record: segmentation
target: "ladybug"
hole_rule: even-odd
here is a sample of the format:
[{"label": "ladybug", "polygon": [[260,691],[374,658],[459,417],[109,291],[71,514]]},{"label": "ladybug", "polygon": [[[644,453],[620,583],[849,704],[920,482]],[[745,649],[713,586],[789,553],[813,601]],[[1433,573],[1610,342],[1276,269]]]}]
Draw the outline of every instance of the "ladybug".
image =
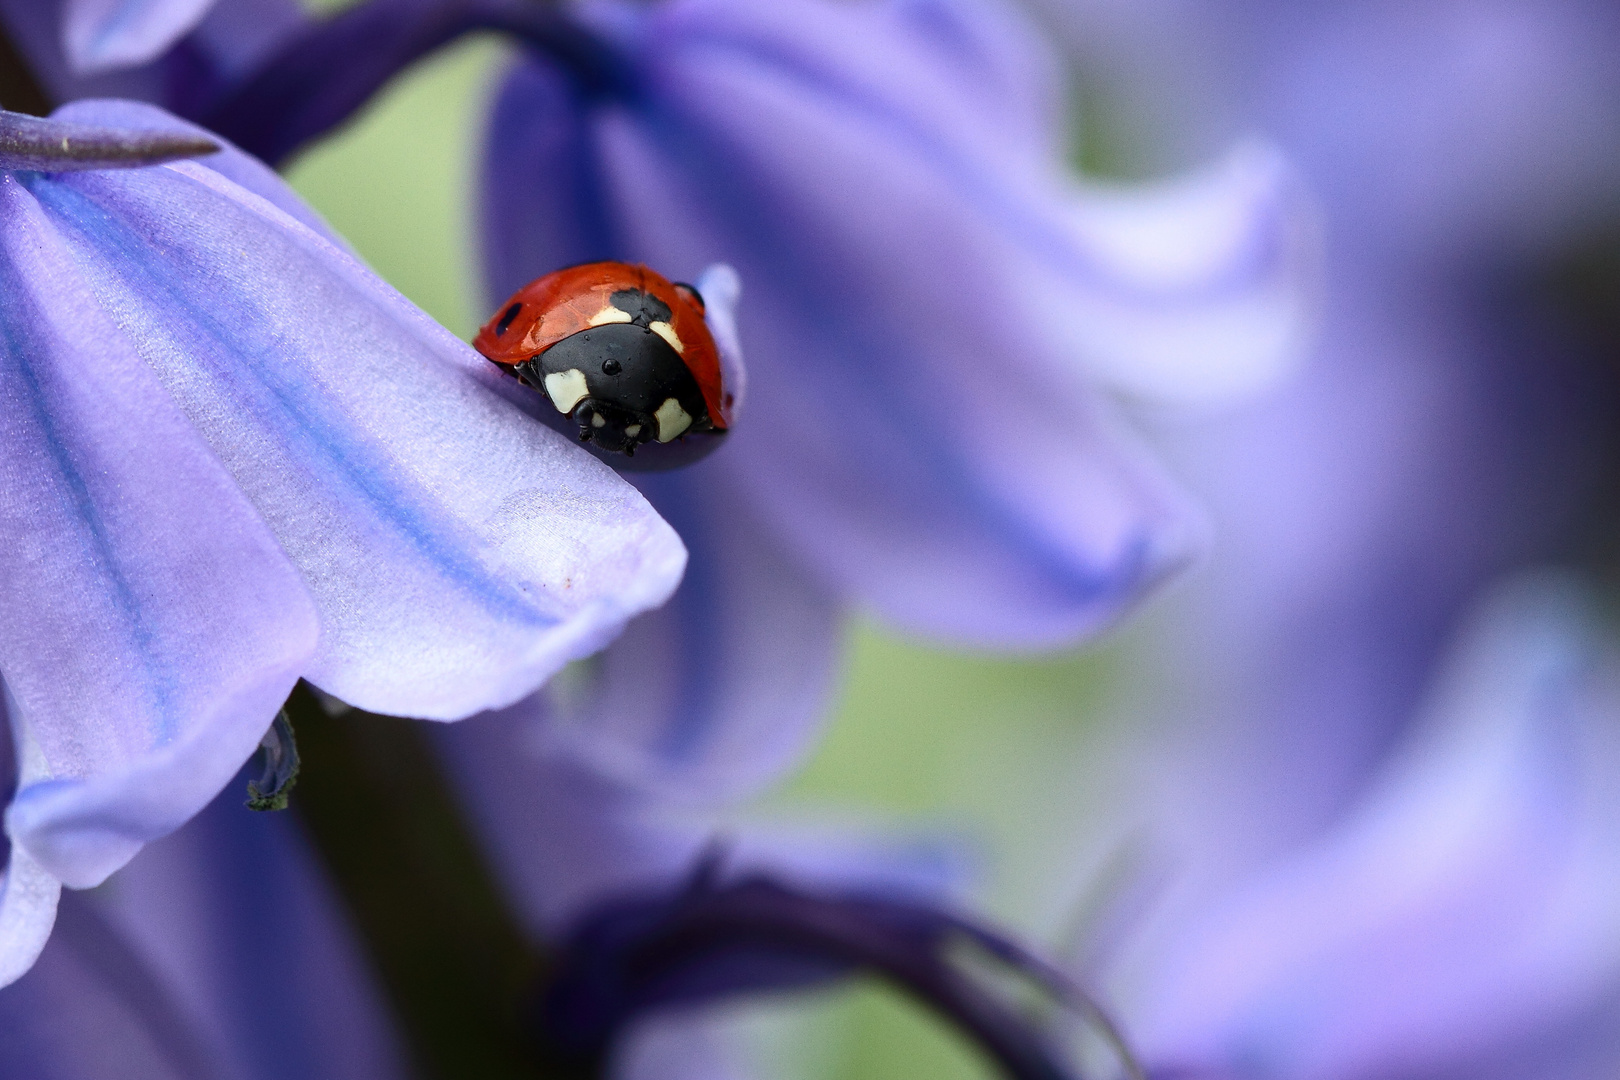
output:
[{"label": "ladybug", "polygon": [[482,328],[473,342],[477,352],[544,394],[555,408],[557,425],[604,452],[633,456],[640,447],[681,443],[683,453],[659,452],[672,463],[684,463],[712,450],[729,428],[734,398],[725,385],[720,352],[706,321],[704,299],[693,286],[672,282],[646,267],[618,262],[595,262],[554,271],[521,288]]}]

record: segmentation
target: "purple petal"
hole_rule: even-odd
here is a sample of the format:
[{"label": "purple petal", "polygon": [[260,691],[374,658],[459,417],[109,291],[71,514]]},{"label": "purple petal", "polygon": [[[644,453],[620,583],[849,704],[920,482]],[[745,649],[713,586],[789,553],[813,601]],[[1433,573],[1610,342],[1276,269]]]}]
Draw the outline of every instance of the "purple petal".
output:
[{"label": "purple petal", "polygon": [[1517,582],[1492,598],[1452,664],[1429,719],[1354,813],[1324,841],[1238,891],[1193,929],[1161,973],[1157,1006],[1138,1030],[1151,1055],[1165,1064],[1249,1063],[1270,1074],[1332,1079],[1376,1075],[1411,1075],[1504,1045],[1578,1013],[1620,975],[1620,923],[1609,900],[1620,873],[1620,835],[1612,776],[1620,756],[1613,732],[1615,654],[1570,582],[1544,578]]},{"label": "purple petal", "polygon": [[61,888],[61,882],[42,867],[23,849],[13,844],[5,871],[0,876],[0,990],[16,981],[36,963],[50,936],[56,917]]},{"label": "purple petal", "polygon": [[1181,178],[1133,187],[1090,185],[1071,202],[1068,218],[1074,241],[1128,291],[1058,292],[1056,278],[1033,279],[1029,317],[1056,304],[1065,306],[1069,351],[1080,369],[1108,388],[1150,402],[1221,403],[1250,396],[1277,383],[1304,354],[1316,315],[1314,279],[1320,256],[1318,217],[1290,166],[1267,144],[1252,143],[1237,147],[1222,160]]},{"label": "purple petal", "polygon": [[322,873],[295,814],[256,813],[243,806],[247,770],[184,829],[151,845],[117,876],[117,888],[101,900],[108,917],[169,988],[178,1006],[210,1035],[218,1058],[241,1080],[326,1080],[343,1077],[383,1080],[405,1074],[399,1041],[361,945],[351,934],[342,902]]},{"label": "purple petal", "polygon": [[165,132],[203,136],[216,143],[217,152],[198,159],[198,163],[265,200],[340,246],[347,248],[347,243],[267,165],[205,129],[153,105],[121,99],[87,99],[70,103],[55,111],[51,118],[136,132]]},{"label": "purple petal", "polygon": [[830,587],[906,628],[975,645],[1026,647],[1068,642],[1098,627],[1200,546],[1201,519],[1089,388],[1093,379],[1194,397],[1237,392],[1265,381],[1288,360],[1304,310],[1308,239],[1291,180],[1269,155],[1247,155],[1212,177],[1136,200],[1078,190],[1064,175],[1042,121],[1049,56],[989,5],[745,5],[717,0],[652,9],[638,35],[647,99],[586,114],[568,86],[536,67],[518,68],[492,118],[485,232],[493,283],[504,288],[571,259],[612,256],[642,260],[682,277],[715,260],[734,264],[749,288],[740,335],[750,363],[750,411],[716,462],[734,489]]},{"label": "purple petal", "polygon": [[138,343],[142,358],[260,512],[306,580],[321,616],[321,639],[305,675],[331,693],[373,711],[450,719],[516,701],[568,661],[601,648],[632,615],[662,603],[678,582],[685,555],[675,535],[628,484],[511,404],[521,390],[328,241],[208,169],[188,164],[118,174],[88,173],[39,189],[68,242],[91,273],[98,300]]},{"label": "purple petal", "polygon": [[195,26],[206,14],[216,0],[63,0],[62,45],[72,71],[82,76],[139,65],[155,59]]},{"label": "purple petal", "polygon": [[[0,653],[21,760],[20,788],[5,818],[11,840],[53,875],[76,888],[97,884],[149,840],[173,829],[205,805],[248,756],[316,646],[315,612],[296,572],[253,507],[150,370],[140,361],[137,343],[109,317],[53,215],[16,176],[0,178],[0,276],[0,360],[1,526],[11,554],[0,566]],[[55,182],[36,176],[35,190],[55,188]]]},{"label": "purple petal", "polygon": [[737,797],[767,785],[802,757],[829,703],[840,650],[841,607],[740,507],[727,498],[710,462],[675,472],[640,477],[638,486],[683,537],[692,556],[682,586],[668,604],[631,622],[619,640],[528,705],[547,741],[635,787],[658,790],[677,800],[706,802]]},{"label": "purple petal", "polygon": [[51,98],[60,102],[92,97],[134,98],[176,108],[185,106],[189,83],[199,75],[210,91],[219,82],[241,77],[293,32],[307,24],[309,18],[297,0],[216,0],[201,22],[167,51],[137,65],[84,74],[69,62],[63,35],[66,0],[0,0],[0,21]]},{"label": "purple petal", "polygon": [[118,1077],[122,1080],[246,1080],[242,1075],[225,1067],[209,1035],[179,1005],[167,984],[142,958],[127,939],[102,916],[89,896],[64,897],[59,929],[34,970],[19,983],[0,989],[0,1075],[35,1080],[81,1080],[86,1077]]}]

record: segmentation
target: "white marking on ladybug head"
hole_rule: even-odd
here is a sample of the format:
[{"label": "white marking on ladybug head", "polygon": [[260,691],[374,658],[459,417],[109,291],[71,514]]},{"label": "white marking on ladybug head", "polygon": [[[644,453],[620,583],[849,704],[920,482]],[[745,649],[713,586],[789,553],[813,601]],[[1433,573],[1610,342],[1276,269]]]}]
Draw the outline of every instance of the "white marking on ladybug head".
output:
[{"label": "white marking on ladybug head", "polygon": [[605,307],[588,321],[588,326],[593,327],[617,323],[632,323],[632,314],[624,310],[610,305]]},{"label": "white marking on ladybug head", "polygon": [[627,437],[634,438],[639,436],[643,426],[639,424],[631,424],[626,427],[624,432]]},{"label": "white marking on ladybug head", "polygon": [[571,413],[580,400],[588,396],[589,392],[584,373],[578,369],[570,369],[564,372],[547,374],[544,379],[545,390],[557,409],[564,414]]},{"label": "white marking on ladybug head", "polygon": [[649,329],[660,336],[679,354],[684,354],[684,345],[671,324],[663,321],[655,321],[649,324]]},{"label": "white marking on ladybug head", "polygon": [[606,419],[599,413],[592,414],[591,425],[595,428],[601,428],[606,426]]},{"label": "white marking on ladybug head", "polygon": [[692,423],[692,418],[674,398],[667,398],[659,407],[654,414],[659,426],[658,442],[666,443],[678,437],[688,429]]}]

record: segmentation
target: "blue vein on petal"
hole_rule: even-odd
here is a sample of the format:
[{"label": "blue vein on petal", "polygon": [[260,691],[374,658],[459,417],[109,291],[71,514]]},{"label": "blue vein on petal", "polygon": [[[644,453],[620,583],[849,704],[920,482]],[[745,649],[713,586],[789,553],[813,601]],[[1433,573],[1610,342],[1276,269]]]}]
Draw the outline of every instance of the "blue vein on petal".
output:
[{"label": "blue vein on petal", "polygon": [[725,557],[723,547],[717,545],[711,515],[696,508],[703,495],[681,491],[691,483],[681,474],[653,476],[645,488],[654,490],[653,505],[672,524],[688,546],[690,555],[685,575],[667,610],[652,617],[671,623],[681,661],[676,674],[678,685],[675,710],[655,747],[655,753],[671,763],[686,765],[699,755],[716,720],[719,683],[728,673],[715,670],[726,663],[720,653],[727,614],[721,608],[722,575],[717,570],[717,560]]},{"label": "blue vein on petal", "polygon": [[[1021,526],[1025,515],[988,490],[961,459],[961,448],[942,438],[934,425],[920,425],[910,436],[911,445],[924,455],[937,482],[972,509],[980,525],[1027,554],[1050,574],[1069,602],[1083,606],[1123,599],[1161,559],[1149,533],[1145,531],[1122,543],[1104,566],[1076,565],[1074,554],[1035,530]],[[802,278],[828,277],[808,271],[808,251],[789,236],[772,234],[783,226],[771,199],[744,186],[739,169],[715,168],[713,162],[732,160],[704,129],[687,123],[646,97],[630,104],[652,135],[648,142],[687,175],[713,204],[724,209],[714,220],[731,228],[726,250],[745,251],[758,246],[798,252]],[[852,381],[838,381],[838,385],[864,385],[868,393],[840,401],[847,413],[858,407],[883,413],[894,402],[907,400],[910,394],[883,365],[857,359],[873,355],[872,347],[841,320],[820,320],[806,331],[806,342],[828,334],[835,344],[820,359],[853,367]],[[639,258],[640,253],[614,248],[614,258]],[[803,299],[815,305],[815,289],[807,284]],[[510,80],[501,93],[509,94],[520,85]],[[670,735],[676,743],[685,737]]]},{"label": "blue vein on petal", "polygon": [[[424,510],[408,508],[381,481],[387,470],[379,464],[368,465],[366,448],[356,441],[341,439],[341,425],[317,423],[307,395],[298,395],[259,376],[253,380],[296,422],[299,432],[326,457],[326,463],[423,557],[493,613],[530,626],[552,626],[562,620],[537,610],[517,587],[505,583],[463,553],[472,545],[469,538],[449,538],[466,531],[450,521],[432,522]],[[229,350],[239,338],[212,314],[163,285],[149,245],[124,222],[65,181],[57,183],[44,182],[33,185],[37,196],[76,228],[92,247],[103,246],[117,251],[123,281],[140,285],[152,305],[182,310],[216,344]],[[244,374],[260,370],[246,361],[224,383],[241,387]],[[235,350],[248,361],[252,353]]]},{"label": "blue vein on petal", "polygon": [[[962,447],[948,438],[942,425],[921,424],[907,430],[906,441],[919,451],[939,484],[974,511],[978,523],[1045,567],[1071,601],[1084,605],[1122,600],[1132,588],[1143,583],[1158,554],[1148,531],[1140,532],[1111,553],[1107,566],[1077,565],[1073,552],[1060,546],[1054,538],[1026,525],[1027,515],[989,490],[962,458]],[[768,196],[749,190],[742,182],[743,170],[714,167],[713,163],[736,160],[700,129],[648,103],[639,113],[654,135],[649,143],[681,164],[715,205],[726,208],[714,220],[731,223],[733,251],[762,246],[769,250],[797,252],[801,274],[801,299],[815,304],[816,291],[810,280],[838,280],[838,273],[811,269],[809,248],[792,243],[792,236],[772,234],[783,225]],[[862,385],[864,394],[840,397],[836,404],[847,421],[858,412],[870,416],[877,432],[892,429],[894,403],[908,401],[915,391],[906,384],[907,363],[872,363],[870,356],[904,357],[907,351],[903,337],[876,351],[847,320],[821,320],[803,329],[805,342],[826,334],[833,345],[819,359],[850,368],[847,378],[833,381],[837,386]]]},{"label": "blue vein on petal", "polygon": [[817,69],[806,60],[778,46],[710,30],[689,36],[682,45],[711,48],[794,79],[797,92],[818,97],[884,133],[888,142],[907,147],[954,182],[976,206],[980,206],[1047,265],[1102,293],[1129,297],[1132,304],[1167,306],[1217,301],[1253,288],[1256,283],[1275,273],[1283,257],[1281,216],[1288,211],[1272,196],[1248,228],[1246,251],[1232,259],[1226,271],[1195,287],[1178,286],[1156,289],[1126,284],[1062,238],[1069,230],[1063,222],[1045,218],[962,154],[882,100]]},{"label": "blue vein on petal", "polygon": [[0,257],[0,334],[5,338],[6,354],[26,396],[43,444],[60,478],[73,515],[83,524],[91,560],[100,568],[110,586],[117,605],[127,619],[136,649],[149,661],[137,667],[150,694],[157,726],[155,737],[159,746],[174,738],[172,706],[176,689],[172,673],[163,665],[150,662],[161,653],[133,587],[121,569],[103,519],[85,479],[45,403],[48,393],[38,373],[27,359],[31,352],[23,326],[32,327],[37,335],[46,319],[35,303],[31,303],[10,257]]}]

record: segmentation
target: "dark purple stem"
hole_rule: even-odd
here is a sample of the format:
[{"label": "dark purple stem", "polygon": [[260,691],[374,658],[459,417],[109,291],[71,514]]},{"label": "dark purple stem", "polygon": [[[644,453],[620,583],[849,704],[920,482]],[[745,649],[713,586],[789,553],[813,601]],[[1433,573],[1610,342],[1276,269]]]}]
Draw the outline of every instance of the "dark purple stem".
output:
[{"label": "dark purple stem", "polygon": [[717,886],[711,867],[679,896],[630,900],[602,908],[565,943],[536,1015],[543,1043],[562,1070],[574,1077],[602,1076],[615,1041],[631,1021],[650,1011],[747,994],[795,988],[862,971],[883,976],[958,1027],[1014,1080],[1073,1080],[1057,1051],[1030,1023],[981,986],[950,955],[951,942],[969,940],[1100,1024],[1134,1078],[1141,1075],[1114,1027],[1072,981],[1007,940],[952,915],[915,904],[869,897],[810,895],[759,876]]},{"label": "dark purple stem", "polygon": [[314,25],[281,48],[254,75],[196,111],[192,118],[271,164],[278,165],[305,144],[342,124],[402,69],[465,34],[479,30],[504,33],[562,65],[588,92],[609,93],[628,91],[627,66],[618,59],[609,46],[554,7],[528,0],[372,0]]}]

